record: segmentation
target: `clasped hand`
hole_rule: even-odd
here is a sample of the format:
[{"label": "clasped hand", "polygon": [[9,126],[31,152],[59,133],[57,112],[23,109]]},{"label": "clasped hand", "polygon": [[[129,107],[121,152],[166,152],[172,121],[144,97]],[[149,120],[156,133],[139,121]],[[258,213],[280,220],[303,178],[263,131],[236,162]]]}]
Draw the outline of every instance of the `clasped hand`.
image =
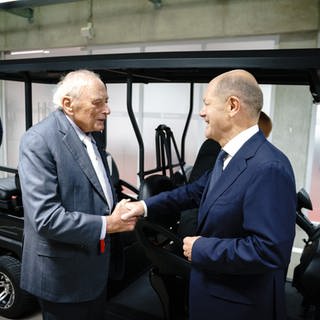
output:
[{"label": "clasped hand", "polygon": [[[121,215],[121,219],[125,221],[130,221],[130,219],[137,219],[144,214],[144,207],[142,203],[142,201],[132,202],[127,201],[124,205],[127,208],[127,212],[125,212]],[[185,237],[183,240],[183,252],[185,257],[190,261],[191,261],[192,255],[192,249],[195,241],[200,238],[199,236],[196,236],[192,237]]]},{"label": "clasped hand", "polygon": [[124,222],[133,218],[138,218],[144,215],[144,207],[142,203],[142,201],[137,201],[133,202],[127,201],[125,204],[127,211],[122,213],[121,218]]},{"label": "clasped hand", "polygon": [[107,222],[107,232],[110,233],[132,231],[135,227],[137,221],[140,216],[143,215],[143,209],[141,213],[137,210],[133,209],[137,206],[132,204],[129,199],[123,199],[117,204],[114,210],[110,216],[106,216]]}]

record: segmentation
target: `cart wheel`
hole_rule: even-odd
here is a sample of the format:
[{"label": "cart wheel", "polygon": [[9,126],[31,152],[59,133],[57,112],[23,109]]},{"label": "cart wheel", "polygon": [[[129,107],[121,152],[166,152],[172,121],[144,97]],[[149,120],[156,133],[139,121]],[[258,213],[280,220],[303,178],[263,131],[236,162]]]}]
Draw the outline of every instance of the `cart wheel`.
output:
[{"label": "cart wheel", "polygon": [[0,315],[8,318],[15,319],[34,310],[36,305],[36,299],[25,291],[20,288],[20,273],[21,265],[20,261],[10,256],[1,256],[0,259]]}]

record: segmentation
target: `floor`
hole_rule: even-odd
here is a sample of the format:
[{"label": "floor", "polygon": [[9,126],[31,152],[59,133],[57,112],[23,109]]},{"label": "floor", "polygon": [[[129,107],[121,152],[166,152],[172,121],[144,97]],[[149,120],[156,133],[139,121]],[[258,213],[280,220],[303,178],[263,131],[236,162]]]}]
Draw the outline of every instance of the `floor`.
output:
[{"label": "floor", "polygon": [[[111,320],[159,320],[163,319],[161,304],[156,294],[149,284],[147,274],[145,274],[129,286],[126,290],[110,300],[108,311],[106,314],[106,319]],[[287,302],[288,320],[312,320],[312,310],[308,312],[304,312],[304,310],[301,306],[302,302],[302,297],[292,286],[290,280],[286,284]],[[34,314],[23,318],[23,320],[41,320],[42,318],[39,311]],[[0,317],[1,320],[5,320],[7,318]]]},{"label": "floor", "polygon": [[[110,300],[106,312],[106,319],[111,320],[163,320],[162,308],[158,297],[152,288],[151,288],[147,274],[143,274],[143,275],[122,292]],[[288,316],[288,320],[314,320],[313,314],[313,310],[305,311],[302,307],[302,297],[292,286],[290,280],[286,284],[287,310]],[[306,238],[306,234],[298,228],[294,246],[295,250],[293,250],[292,259],[288,272],[289,280],[292,276],[294,267],[299,263],[300,256],[304,243],[302,238]],[[39,311],[27,317],[24,317],[23,320],[42,320],[42,317]],[[0,316],[0,320],[5,320],[7,319]]]},{"label": "floor", "polygon": [[[145,273],[122,292],[113,298],[108,303],[108,307],[106,311],[106,319],[111,320],[162,320],[163,318],[162,308],[158,297],[150,285],[147,272]],[[312,311],[306,312],[302,307],[302,297],[291,284],[290,279],[286,284],[287,310],[288,316],[288,320],[313,320]],[[300,255],[299,249],[301,252],[304,244],[302,239],[306,237],[305,233],[297,227],[297,233],[294,246],[296,249],[292,255],[292,262],[290,265],[288,272],[288,279],[292,278],[293,270],[295,266],[299,263]],[[39,310],[37,312],[27,317],[24,317],[23,320],[41,320],[42,318]],[[0,320],[5,320],[7,319],[0,316]]]},{"label": "floor", "polygon": [[[156,294],[149,284],[148,276],[147,273],[143,275],[122,292],[109,301],[108,310],[106,319],[111,320],[162,320],[162,310],[160,302]],[[21,318],[24,320],[42,320],[41,312],[37,311],[37,312],[27,317]],[[0,320],[6,320],[8,319],[0,316]]]}]

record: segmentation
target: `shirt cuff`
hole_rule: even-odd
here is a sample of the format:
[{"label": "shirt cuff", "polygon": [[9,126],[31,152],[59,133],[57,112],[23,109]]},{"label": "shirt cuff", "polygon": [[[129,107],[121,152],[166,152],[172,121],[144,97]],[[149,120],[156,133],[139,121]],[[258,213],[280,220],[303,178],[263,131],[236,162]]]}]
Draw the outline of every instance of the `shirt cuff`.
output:
[{"label": "shirt cuff", "polygon": [[102,222],[100,237],[100,240],[105,239],[106,235],[107,227],[107,221],[106,216],[101,216]]},{"label": "shirt cuff", "polygon": [[144,210],[144,215],[142,216],[147,217],[147,215],[148,211],[147,206],[144,200],[141,200]]}]

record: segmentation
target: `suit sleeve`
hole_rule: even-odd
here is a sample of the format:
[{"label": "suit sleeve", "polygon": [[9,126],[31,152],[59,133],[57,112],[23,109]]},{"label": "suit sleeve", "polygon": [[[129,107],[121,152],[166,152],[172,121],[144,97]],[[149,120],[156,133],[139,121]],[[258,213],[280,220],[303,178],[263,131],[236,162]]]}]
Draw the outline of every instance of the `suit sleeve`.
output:
[{"label": "suit sleeve", "polygon": [[163,192],[158,195],[156,195],[145,200],[148,210],[148,217],[153,217],[159,215],[179,215],[181,211],[185,210],[199,207],[202,197],[208,178],[210,175],[210,170],[201,177],[193,183],[182,186],[171,191]]},{"label": "suit sleeve", "polygon": [[63,207],[60,199],[56,165],[48,144],[41,135],[33,130],[26,133],[22,139],[20,146],[19,169],[20,182],[21,184],[25,217],[36,231],[42,236],[46,238],[66,243],[83,245],[94,244],[98,242],[102,225],[101,220],[101,216],[83,213],[84,212],[69,212]]},{"label": "suit sleeve", "polygon": [[[272,269],[285,269],[288,265],[295,233],[295,219],[296,197],[294,178],[290,165],[286,166],[278,162],[273,162],[258,168],[252,176],[244,191],[243,198],[239,204],[242,217],[242,224],[237,236],[222,237],[202,237],[195,241],[192,252],[192,263],[195,267],[212,272],[214,274],[247,274],[262,273]],[[214,207],[209,214],[214,214]]]}]

